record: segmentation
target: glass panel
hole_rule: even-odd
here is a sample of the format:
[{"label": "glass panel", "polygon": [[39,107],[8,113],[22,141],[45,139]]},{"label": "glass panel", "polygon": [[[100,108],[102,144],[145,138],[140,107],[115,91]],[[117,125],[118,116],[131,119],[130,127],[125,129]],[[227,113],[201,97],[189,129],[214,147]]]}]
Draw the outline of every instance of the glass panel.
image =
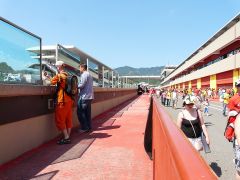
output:
[{"label": "glass panel", "polygon": [[110,86],[109,81],[109,70],[108,69],[104,69],[104,87],[109,87]]},{"label": "glass panel", "polygon": [[119,82],[117,81],[118,79],[117,80],[118,76],[117,74],[114,70],[113,75],[113,87],[116,88],[118,87],[117,83]]},{"label": "glass panel", "polygon": [[80,57],[74,53],[70,51],[59,45],[58,46],[58,51],[60,54],[58,55],[63,55],[64,57],[72,60],[78,63],[80,62]]},{"label": "glass panel", "polygon": [[99,80],[98,69],[98,65],[93,62],[89,59],[88,60],[88,69],[90,74],[92,75],[93,79],[93,86],[99,86]]},{"label": "glass panel", "polygon": [[91,71],[96,73],[97,75],[98,73],[98,65],[93,62],[89,59],[88,60],[88,67],[90,71],[91,69]]},{"label": "glass panel", "polygon": [[98,74],[98,80],[99,78],[98,85],[100,87],[104,86],[103,85],[103,77],[102,72],[101,70]]},{"label": "glass panel", "polygon": [[109,71],[107,70],[105,70],[104,74],[104,78],[107,79],[108,79],[109,75]]},{"label": "glass panel", "polygon": [[71,52],[63,47],[59,45],[58,46],[58,52],[57,59],[58,61],[62,61],[66,63],[68,65],[72,67],[78,71],[79,70],[80,58],[79,56]]},{"label": "glass panel", "polygon": [[40,38],[38,38],[0,19],[0,83],[22,84],[31,83],[37,84],[41,82],[40,71],[40,50],[41,42]]},{"label": "glass panel", "polygon": [[71,52],[63,47],[59,45],[58,46],[58,53],[57,58],[58,62],[60,60],[64,62],[65,64],[66,62],[65,71],[66,71],[70,74],[72,75],[76,75],[79,79],[80,75],[79,67],[80,61],[80,57],[77,55]]}]

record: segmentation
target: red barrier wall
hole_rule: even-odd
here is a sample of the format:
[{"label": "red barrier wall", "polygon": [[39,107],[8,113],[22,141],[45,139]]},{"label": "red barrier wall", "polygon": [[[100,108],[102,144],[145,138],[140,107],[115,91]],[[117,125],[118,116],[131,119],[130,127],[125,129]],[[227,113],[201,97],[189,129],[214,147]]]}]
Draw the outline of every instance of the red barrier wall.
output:
[{"label": "red barrier wall", "polygon": [[184,180],[189,180],[204,179],[208,180],[217,179],[217,177],[195,149],[192,146],[183,133],[177,127],[159,104],[156,98],[154,96],[153,103],[153,112],[152,116],[153,126],[153,144],[152,144],[154,180],[160,180],[164,179],[169,180]]}]

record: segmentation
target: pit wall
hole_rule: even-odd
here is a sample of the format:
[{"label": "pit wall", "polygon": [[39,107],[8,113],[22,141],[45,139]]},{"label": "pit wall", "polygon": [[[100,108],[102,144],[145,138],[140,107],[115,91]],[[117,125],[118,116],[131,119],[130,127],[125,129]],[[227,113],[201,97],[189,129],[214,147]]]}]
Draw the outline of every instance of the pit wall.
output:
[{"label": "pit wall", "polygon": [[[52,98],[56,87],[39,86],[7,85],[0,85],[0,108],[1,106],[0,115],[1,119],[0,120],[0,165],[5,163],[32,149],[33,149],[50,140],[56,137],[59,133],[55,126],[54,119],[54,109],[49,109],[48,105]],[[103,88],[94,88],[95,99],[92,103],[92,118],[136,96],[138,92],[134,89],[125,89]],[[73,110],[73,121],[74,127],[78,127],[79,124],[76,113],[76,105]]]}]

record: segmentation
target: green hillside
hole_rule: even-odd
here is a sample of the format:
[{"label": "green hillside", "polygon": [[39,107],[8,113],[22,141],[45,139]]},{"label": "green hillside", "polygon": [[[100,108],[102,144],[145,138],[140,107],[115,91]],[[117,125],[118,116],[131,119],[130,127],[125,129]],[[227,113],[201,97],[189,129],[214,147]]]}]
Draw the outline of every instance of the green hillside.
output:
[{"label": "green hillside", "polygon": [[[145,68],[135,68],[127,66],[123,66],[125,67],[120,67],[115,69],[119,74],[121,76],[153,76],[160,76],[161,73],[164,68],[164,66],[155,67]],[[134,83],[146,82],[153,85],[159,85],[160,83],[160,81],[158,80],[140,79],[136,79],[135,78]]]}]

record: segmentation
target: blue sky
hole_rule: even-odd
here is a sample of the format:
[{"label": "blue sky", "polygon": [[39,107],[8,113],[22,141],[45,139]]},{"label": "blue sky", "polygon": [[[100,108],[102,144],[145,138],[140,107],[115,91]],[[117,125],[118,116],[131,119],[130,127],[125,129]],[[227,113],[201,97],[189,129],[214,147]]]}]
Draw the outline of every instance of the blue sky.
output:
[{"label": "blue sky", "polygon": [[28,30],[41,37],[44,45],[53,44],[74,45],[107,65],[114,68],[122,66],[143,67],[147,67],[160,66],[168,64],[179,64],[211,37],[215,33],[221,28],[240,11],[240,0],[203,0],[199,1],[189,0],[176,0],[172,1],[152,0],[71,0],[64,1],[58,0],[42,0],[38,1],[32,0],[0,0],[0,16],[1,16]]}]

